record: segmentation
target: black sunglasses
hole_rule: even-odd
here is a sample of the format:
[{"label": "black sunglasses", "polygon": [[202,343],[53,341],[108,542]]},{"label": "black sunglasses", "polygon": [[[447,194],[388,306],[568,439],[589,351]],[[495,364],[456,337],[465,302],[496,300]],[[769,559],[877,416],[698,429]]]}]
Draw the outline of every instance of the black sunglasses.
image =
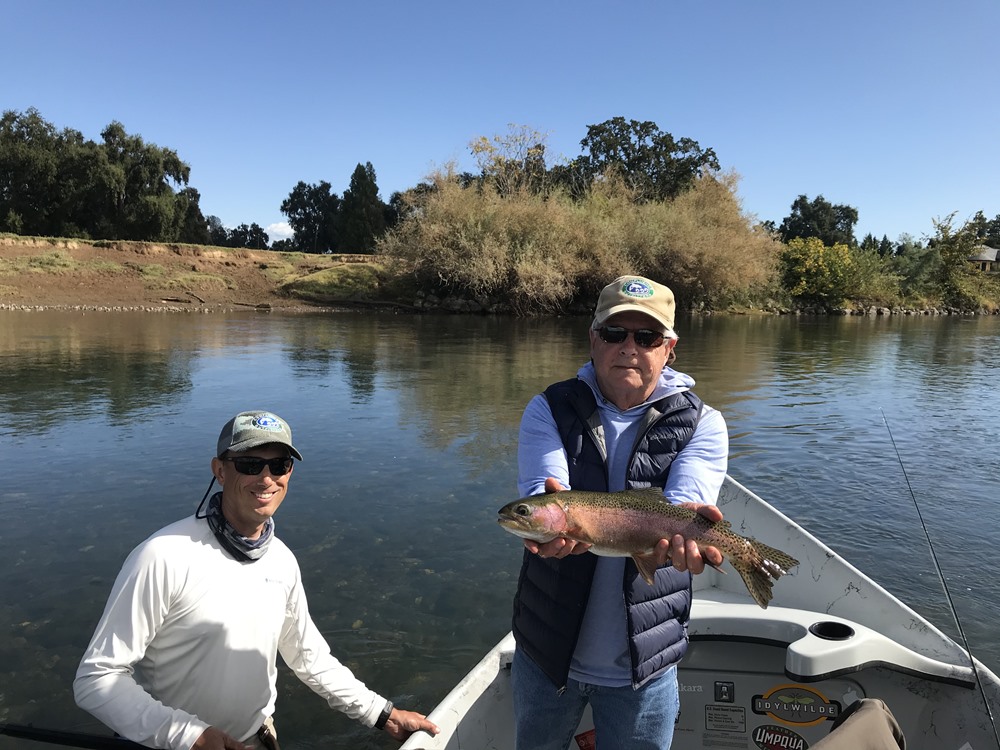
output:
[{"label": "black sunglasses", "polygon": [[273,476],[282,476],[291,470],[294,461],[290,456],[267,459],[255,457],[238,456],[240,457],[228,457],[222,460],[232,462],[236,472],[246,475],[260,475],[266,465]]},{"label": "black sunglasses", "polygon": [[655,348],[661,346],[664,341],[664,334],[658,331],[647,329],[641,329],[633,330],[615,326],[606,326],[598,329],[599,336],[605,343],[614,344],[623,343],[631,332],[636,345],[645,348]]}]

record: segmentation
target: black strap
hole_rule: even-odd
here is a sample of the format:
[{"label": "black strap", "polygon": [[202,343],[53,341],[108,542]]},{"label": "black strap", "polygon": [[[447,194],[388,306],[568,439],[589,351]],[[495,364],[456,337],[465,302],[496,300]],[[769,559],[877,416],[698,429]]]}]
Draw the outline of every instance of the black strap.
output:
[{"label": "black strap", "polygon": [[393,709],[393,705],[392,701],[387,700],[385,707],[373,727],[380,730],[384,729]]}]

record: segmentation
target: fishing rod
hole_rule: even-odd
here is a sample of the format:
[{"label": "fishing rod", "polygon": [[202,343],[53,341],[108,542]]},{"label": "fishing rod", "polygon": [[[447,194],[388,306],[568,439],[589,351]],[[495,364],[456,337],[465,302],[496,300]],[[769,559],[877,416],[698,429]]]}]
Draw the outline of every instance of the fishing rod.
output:
[{"label": "fishing rod", "polygon": [[910,496],[916,510],[918,518],[926,539],[932,560],[946,597],[951,612],[956,624],[965,649],[970,659],[970,664],[995,736],[1000,748],[1000,734],[987,696],[970,645],[934,548],[933,544],[907,473],[884,410],[879,408]]},{"label": "fishing rod", "polygon": [[98,735],[40,728],[27,725],[0,723],[0,736],[6,736],[38,742],[96,750],[142,750],[145,746],[120,737]]}]

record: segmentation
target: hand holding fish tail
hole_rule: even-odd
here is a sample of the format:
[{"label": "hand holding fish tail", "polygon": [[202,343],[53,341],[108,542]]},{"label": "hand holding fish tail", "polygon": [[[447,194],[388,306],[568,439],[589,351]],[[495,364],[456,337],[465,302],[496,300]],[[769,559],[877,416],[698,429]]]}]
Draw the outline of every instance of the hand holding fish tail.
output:
[{"label": "hand holding fish tail", "polygon": [[[662,565],[670,562],[680,572],[688,571],[696,575],[702,573],[707,565],[718,569],[725,557],[717,547],[708,545],[701,546],[695,539],[687,539],[680,534],[675,534],[671,539],[660,539],[654,551],[657,556],[658,564]],[[721,511],[716,505],[692,502],[684,502],[676,504],[696,512],[710,522],[716,523],[724,519]],[[665,550],[666,554],[661,558],[661,553]]]}]

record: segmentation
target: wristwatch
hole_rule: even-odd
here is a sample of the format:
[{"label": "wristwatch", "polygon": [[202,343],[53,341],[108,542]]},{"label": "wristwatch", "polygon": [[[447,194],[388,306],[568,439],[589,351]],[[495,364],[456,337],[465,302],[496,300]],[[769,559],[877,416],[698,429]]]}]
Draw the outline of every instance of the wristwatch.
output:
[{"label": "wristwatch", "polygon": [[391,701],[387,700],[385,707],[374,725],[374,729],[383,730],[393,710],[393,704]]}]

